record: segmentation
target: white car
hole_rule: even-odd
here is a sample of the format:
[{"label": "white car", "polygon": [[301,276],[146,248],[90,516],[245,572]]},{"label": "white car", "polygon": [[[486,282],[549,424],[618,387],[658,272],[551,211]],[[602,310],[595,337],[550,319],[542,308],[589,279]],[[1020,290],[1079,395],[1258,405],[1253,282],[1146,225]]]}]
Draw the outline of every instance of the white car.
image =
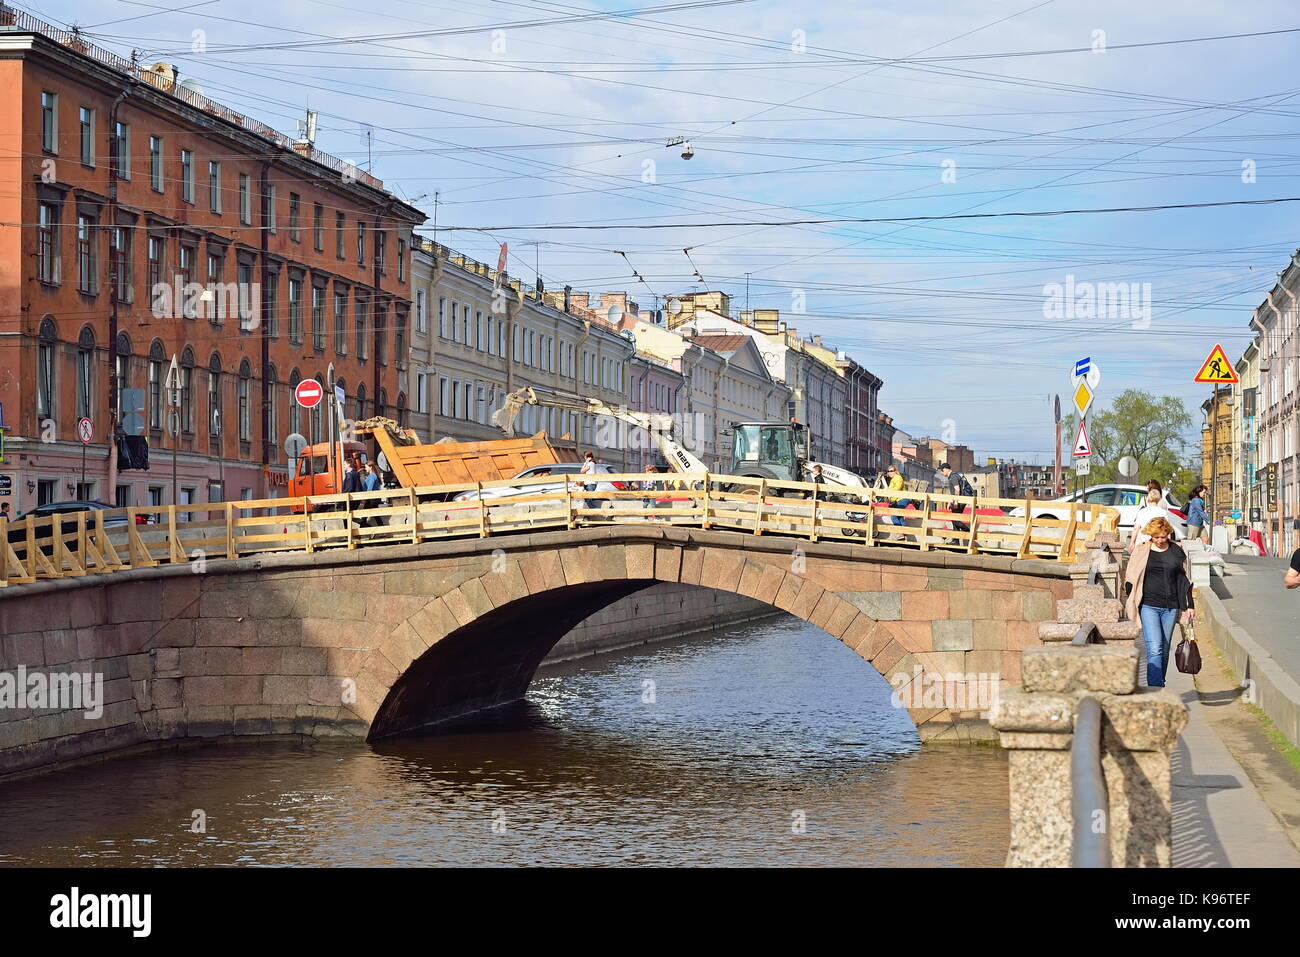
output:
[{"label": "white car", "polygon": [[[1079,501],[1085,504],[1105,505],[1117,508],[1120,514],[1119,531],[1121,541],[1127,541],[1137,513],[1146,502],[1146,486],[1123,484],[1104,484],[1086,488],[1063,498],[1036,502],[1034,508],[1034,517],[1064,519],[1069,517],[1068,502]],[[1169,515],[1176,540],[1184,540],[1187,536],[1187,528],[1185,506],[1166,490],[1163,494],[1162,503]],[[1008,512],[1011,516],[1022,517],[1026,514],[1023,506]],[[1059,506],[1059,510],[1054,510],[1052,506]]]}]

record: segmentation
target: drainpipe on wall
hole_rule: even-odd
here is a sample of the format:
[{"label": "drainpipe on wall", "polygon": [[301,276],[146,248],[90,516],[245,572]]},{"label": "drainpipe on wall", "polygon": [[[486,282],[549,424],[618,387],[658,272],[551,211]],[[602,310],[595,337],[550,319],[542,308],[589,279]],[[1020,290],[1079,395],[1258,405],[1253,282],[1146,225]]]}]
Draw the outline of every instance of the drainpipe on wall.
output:
[{"label": "drainpipe on wall", "polygon": [[271,443],[279,444],[271,433],[272,409],[271,385],[269,380],[270,358],[270,339],[268,333],[269,323],[273,321],[270,308],[271,287],[269,261],[269,224],[270,218],[269,173],[275,162],[275,155],[269,152],[260,169],[260,252],[261,294],[259,323],[255,326],[260,338],[261,376],[262,437],[261,461],[264,486],[263,495],[270,498],[272,487],[269,471]]},{"label": "drainpipe on wall", "polygon": [[[116,483],[118,475],[118,458],[116,436],[119,415],[118,398],[120,385],[117,375],[117,338],[119,325],[117,289],[113,288],[109,290],[110,309],[108,335],[109,392],[108,401],[108,442],[107,487],[104,499],[116,505]],[[108,220],[110,229],[117,229],[118,167],[118,143],[115,135],[117,111],[119,106],[130,94],[132,86],[128,86],[114,99],[109,112],[108,125],[110,165],[109,172],[109,213]]]}]

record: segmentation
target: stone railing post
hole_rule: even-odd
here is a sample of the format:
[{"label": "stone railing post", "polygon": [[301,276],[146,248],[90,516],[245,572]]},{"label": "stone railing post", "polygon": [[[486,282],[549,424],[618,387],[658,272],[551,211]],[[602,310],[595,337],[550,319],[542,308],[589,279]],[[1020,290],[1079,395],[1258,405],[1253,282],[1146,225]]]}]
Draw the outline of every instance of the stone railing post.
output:
[{"label": "stone railing post", "polygon": [[1109,817],[1092,825],[1109,834],[1113,867],[1168,867],[1170,862],[1172,819],[1170,753],[1189,715],[1179,696],[1165,689],[1137,689],[1137,653],[1135,648],[1095,645],[1081,647],[1050,645],[1026,649],[1022,655],[1022,689],[1002,692],[989,718],[1009,756],[1011,836],[1007,867],[1068,867],[1073,863],[1071,753],[1075,715],[1080,698],[1096,697],[1102,709],[1101,764],[1109,801]]}]

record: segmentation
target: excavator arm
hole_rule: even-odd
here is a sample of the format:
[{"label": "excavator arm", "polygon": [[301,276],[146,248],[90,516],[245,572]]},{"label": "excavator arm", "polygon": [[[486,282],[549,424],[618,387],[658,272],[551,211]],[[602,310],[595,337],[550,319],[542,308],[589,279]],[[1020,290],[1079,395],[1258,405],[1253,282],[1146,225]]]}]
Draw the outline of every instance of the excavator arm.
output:
[{"label": "excavator arm", "polygon": [[673,421],[670,415],[633,411],[622,408],[611,407],[598,399],[576,395],[547,394],[539,396],[533,387],[524,387],[507,395],[501,408],[492,414],[492,422],[508,436],[514,436],[514,423],[523,405],[557,408],[584,414],[608,416],[643,429],[647,432],[663,457],[677,473],[702,473],[710,471],[705,464],[672,436]]}]

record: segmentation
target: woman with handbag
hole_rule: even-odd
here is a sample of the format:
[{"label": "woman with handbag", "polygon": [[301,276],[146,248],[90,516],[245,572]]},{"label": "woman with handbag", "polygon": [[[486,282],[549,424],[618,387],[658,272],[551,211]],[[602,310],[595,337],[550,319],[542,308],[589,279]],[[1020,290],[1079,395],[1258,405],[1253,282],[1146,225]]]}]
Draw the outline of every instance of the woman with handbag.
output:
[{"label": "woman with handbag", "polygon": [[1172,538],[1173,528],[1166,518],[1156,516],[1142,528],[1142,533],[1150,538],[1137,546],[1129,562],[1125,578],[1128,593],[1126,609],[1129,619],[1140,621],[1147,660],[1147,686],[1163,688],[1168,667],[1173,630],[1181,612],[1184,623],[1191,623],[1193,612],[1191,579],[1185,552]]}]

